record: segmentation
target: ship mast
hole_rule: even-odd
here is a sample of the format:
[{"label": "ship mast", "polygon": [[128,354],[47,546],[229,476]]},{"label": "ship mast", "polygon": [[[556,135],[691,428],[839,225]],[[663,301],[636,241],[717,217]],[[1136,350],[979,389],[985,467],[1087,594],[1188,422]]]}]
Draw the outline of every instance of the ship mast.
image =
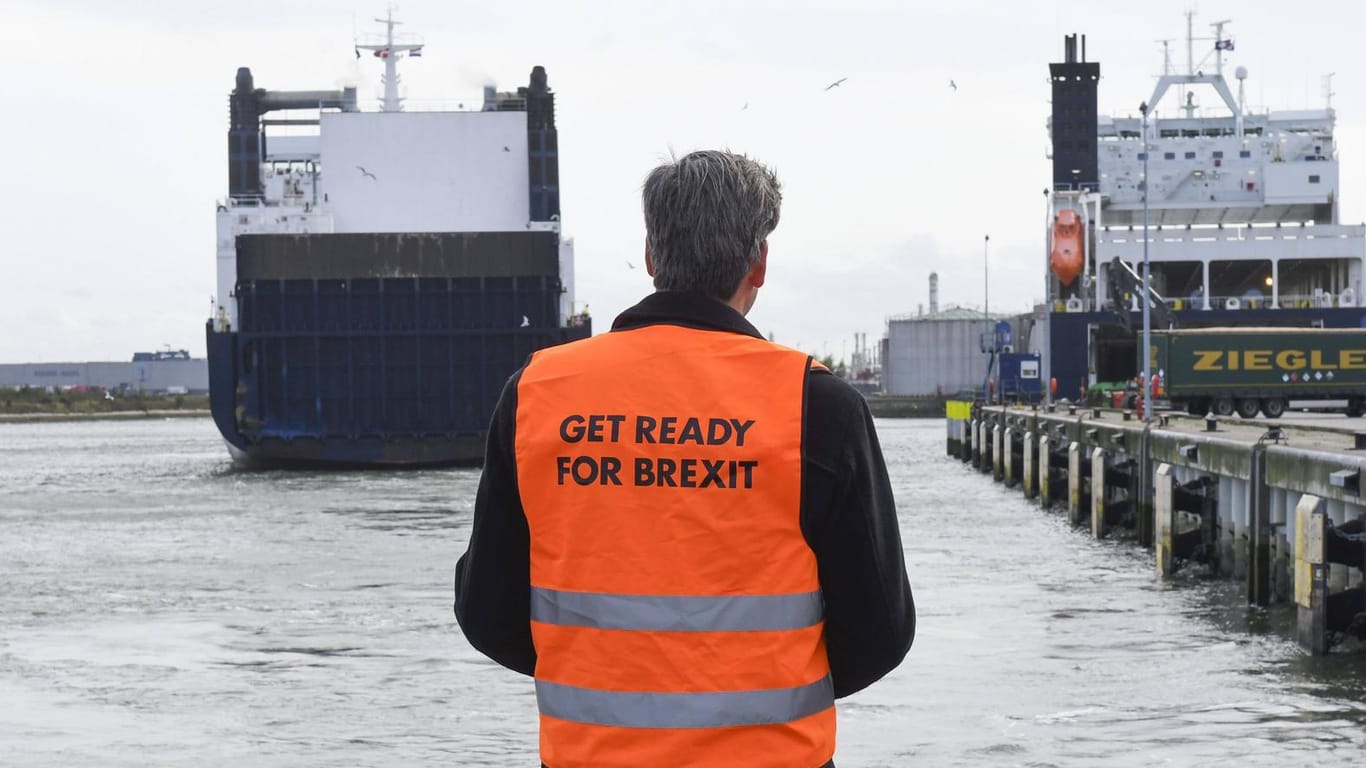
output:
[{"label": "ship mast", "polygon": [[392,5],[388,10],[386,18],[374,20],[386,26],[386,31],[382,40],[356,43],[357,57],[360,50],[368,50],[373,52],[374,56],[383,59],[385,66],[385,72],[383,76],[384,92],[381,111],[390,112],[402,111],[402,99],[397,92],[400,78],[397,72],[397,61],[407,56],[421,56],[423,45],[420,41],[416,42],[396,39],[393,28],[402,23],[393,19],[393,10]]}]

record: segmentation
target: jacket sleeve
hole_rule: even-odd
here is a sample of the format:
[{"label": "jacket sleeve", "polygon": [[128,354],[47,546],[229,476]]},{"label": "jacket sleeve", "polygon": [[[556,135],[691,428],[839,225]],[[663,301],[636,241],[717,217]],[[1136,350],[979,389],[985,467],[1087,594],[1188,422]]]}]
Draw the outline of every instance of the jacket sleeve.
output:
[{"label": "jacket sleeve", "polygon": [[872,417],[863,397],[844,382],[824,372],[809,373],[807,398],[802,522],[804,534],[815,553],[826,606],[825,633],[836,697],[848,696],[874,683],[901,663],[913,642],[915,630],[915,608],[908,580],[894,499]]},{"label": "jacket sleeve", "polygon": [[519,496],[514,450],[517,383],[521,373],[514,374],[505,387],[490,424],[483,470],[478,488],[468,548],[456,565],[454,586],[456,619],[470,644],[496,662],[519,673],[532,676],[537,660],[530,630],[530,548],[529,529]]}]

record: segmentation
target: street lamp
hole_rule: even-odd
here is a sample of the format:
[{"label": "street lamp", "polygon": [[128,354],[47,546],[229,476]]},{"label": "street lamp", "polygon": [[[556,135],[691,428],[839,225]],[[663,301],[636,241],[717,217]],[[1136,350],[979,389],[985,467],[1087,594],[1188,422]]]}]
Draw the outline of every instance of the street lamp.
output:
[{"label": "street lamp", "polygon": [[996,343],[994,329],[989,312],[989,264],[988,257],[989,235],[984,235],[984,315],[987,331],[988,357],[984,379],[983,393],[985,402],[992,402],[989,389],[991,369],[996,349]]},{"label": "street lamp", "polygon": [[1143,369],[1142,385],[1143,389],[1144,421],[1151,421],[1153,417],[1151,366],[1152,348],[1151,343],[1149,233],[1149,185],[1148,162],[1149,149],[1148,132],[1148,121],[1149,105],[1144,101],[1139,107],[1142,119],[1143,161],[1143,270],[1142,305],[1143,345],[1142,349]]}]

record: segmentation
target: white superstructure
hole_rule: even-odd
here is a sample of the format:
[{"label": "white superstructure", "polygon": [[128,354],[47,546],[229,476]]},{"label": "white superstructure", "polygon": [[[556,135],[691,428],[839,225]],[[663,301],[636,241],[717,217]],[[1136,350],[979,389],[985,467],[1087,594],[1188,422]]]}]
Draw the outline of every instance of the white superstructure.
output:
[{"label": "white superstructure", "polygon": [[[528,143],[528,115],[525,95],[486,87],[481,95],[469,100],[470,107],[433,111],[408,111],[398,95],[397,61],[421,53],[422,41],[394,36],[395,21],[389,16],[383,37],[357,42],[357,52],[370,51],[385,64],[381,111],[363,112],[355,107],[354,88],[338,94],[267,94],[264,98],[278,97],[282,117],[261,120],[260,177],[261,196],[244,199],[232,196],[218,205],[216,330],[238,328],[237,303],[231,300],[237,280],[237,236],[252,234],[424,233],[561,231],[557,214],[548,221],[533,221],[528,204],[537,175]],[[566,283],[559,310],[562,323],[573,313],[573,242],[563,238],[560,245],[560,269]]]},{"label": "white superstructure", "polygon": [[[1356,306],[1362,295],[1362,275],[1366,257],[1366,226],[1339,222],[1339,164],[1334,137],[1335,113],[1328,93],[1322,109],[1250,112],[1244,99],[1245,67],[1235,69],[1236,90],[1224,79],[1224,55],[1235,50],[1224,21],[1214,23],[1212,38],[1194,38],[1188,13],[1188,65],[1185,74],[1172,74],[1168,62],[1148,101],[1149,115],[1096,118],[1097,189],[1056,189],[1051,199],[1048,222],[1063,207],[1077,208],[1093,233],[1080,284],[1055,300],[1066,311],[1100,311],[1109,297],[1107,263],[1116,256],[1136,267],[1143,262],[1144,160],[1147,164],[1148,251],[1155,289],[1177,309],[1258,309]],[[1213,42],[1204,61],[1194,61],[1195,43]]]}]

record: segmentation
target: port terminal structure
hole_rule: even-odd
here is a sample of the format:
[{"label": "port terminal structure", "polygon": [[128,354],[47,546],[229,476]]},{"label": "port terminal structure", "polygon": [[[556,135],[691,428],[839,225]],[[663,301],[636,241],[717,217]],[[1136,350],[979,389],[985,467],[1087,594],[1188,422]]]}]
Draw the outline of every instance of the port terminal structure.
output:
[{"label": "port terminal structure", "polygon": [[1297,642],[1315,656],[1341,645],[1358,649],[1366,638],[1366,531],[1366,432],[1276,425],[1261,422],[1170,414],[1143,423],[1132,411],[1055,404],[1041,407],[996,406],[957,401],[947,404],[947,453],[1050,509],[1064,510],[1070,523],[1098,538],[1127,538],[1153,551],[1157,577],[1168,578],[1185,568],[1244,581],[1249,605],[1294,604]]},{"label": "port terminal structure", "polygon": [[[1239,56],[1227,20],[1213,23],[1210,36],[1198,37],[1188,13],[1185,70],[1180,72],[1168,52],[1152,93],[1134,95],[1129,116],[1099,114],[1100,63],[1086,59],[1085,36],[1066,36],[1063,61],[1049,64],[1052,108],[1048,126],[1051,140],[1052,180],[1045,192],[1045,299],[1039,307],[1044,381],[1057,380],[1057,396],[1074,400],[1099,383],[1131,380],[1139,373],[1136,334],[1143,308],[1160,309],[1175,327],[1362,327],[1366,314],[1362,283],[1366,254],[1366,225],[1340,221],[1340,171],[1331,85],[1326,78],[1322,108],[1279,110],[1249,107],[1246,94],[1247,67],[1231,68],[1236,86],[1226,79],[1225,57]],[[1130,276],[1142,276],[1146,262],[1151,275],[1148,290],[1134,290]]]}]

